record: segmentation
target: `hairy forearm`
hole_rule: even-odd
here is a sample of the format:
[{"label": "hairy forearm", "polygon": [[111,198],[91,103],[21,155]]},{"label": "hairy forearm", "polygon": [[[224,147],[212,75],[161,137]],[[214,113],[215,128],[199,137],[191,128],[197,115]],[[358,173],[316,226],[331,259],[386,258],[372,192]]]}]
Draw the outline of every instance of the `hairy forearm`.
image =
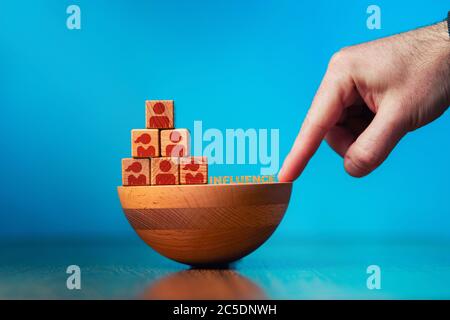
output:
[{"label": "hairy forearm", "polygon": [[447,21],[443,21],[429,27],[429,32],[430,38],[434,43],[430,48],[434,48],[435,53],[438,60],[442,63],[441,76],[445,93],[447,106],[450,105],[450,37],[449,32],[448,25]]},{"label": "hairy forearm", "polygon": [[434,42],[434,47],[439,55],[443,56],[441,57],[446,60],[448,66],[450,66],[450,36],[448,32],[448,28],[447,21],[445,21],[432,25],[428,28],[430,40]]},{"label": "hairy forearm", "polygon": [[428,28],[434,33],[434,37],[436,37],[436,39],[440,39],[442,41],[448,43],[446,44],[450,44],[450,37],[448,33],[448,27],[447,22],[446,20],[430,26]]},{"label": "hairy forearm", "polygon": [[448,106],[450,105],[450,37],[448,31],[447,21],[443,21],[432,25],[398,35],[405,47],[412,46],[411,50],[405,51],[406,56],[402,57],[407,61],[414,61],[418,65],[414,72],[429,73],[429,79],[435,79],[436,97],[440,97],[440,101]]},{"label": "hairy forearm", "polygon": [[427,59],[438,59],[443,61],[448,67],[450,63],[450,37],[448,33],[447,21],[443,21],[426,27],[421,28],[398,35],[402,40],[408,44],[412,44],[417,50],[417,55],[423,55]]}]

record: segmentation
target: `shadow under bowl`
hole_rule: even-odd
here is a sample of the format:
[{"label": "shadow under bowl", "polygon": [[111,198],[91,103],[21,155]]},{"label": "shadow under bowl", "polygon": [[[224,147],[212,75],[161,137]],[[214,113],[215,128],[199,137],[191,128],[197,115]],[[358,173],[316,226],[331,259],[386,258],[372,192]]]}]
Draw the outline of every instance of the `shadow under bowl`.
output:
[{"label": "shadow under bowl", "polygon": [[249,254],[265,242],[275,230],[281,221],[287,208],[292,190],[292,183],[263,183],[259,184],[221,184],[155,186],[117,187],[122,207],[128,220],[139,236],[151,247],[162,255],[173,260],[190,265],[218,265],[233,262]]}]

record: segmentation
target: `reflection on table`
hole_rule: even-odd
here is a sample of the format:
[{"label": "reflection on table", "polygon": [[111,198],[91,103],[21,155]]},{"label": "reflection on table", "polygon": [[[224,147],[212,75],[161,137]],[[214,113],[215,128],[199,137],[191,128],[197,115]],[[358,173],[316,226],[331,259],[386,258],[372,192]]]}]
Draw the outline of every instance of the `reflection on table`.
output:
[{"label": "reflection on table", "polygon": [[233,270],[227,269],[190,269],[171,274],[161,278],[152,283],[139,298],[147,299],[176,300],[221,299],[225,300],[242,299],[265,299],[267,298],[261,288],[252,281]]}]

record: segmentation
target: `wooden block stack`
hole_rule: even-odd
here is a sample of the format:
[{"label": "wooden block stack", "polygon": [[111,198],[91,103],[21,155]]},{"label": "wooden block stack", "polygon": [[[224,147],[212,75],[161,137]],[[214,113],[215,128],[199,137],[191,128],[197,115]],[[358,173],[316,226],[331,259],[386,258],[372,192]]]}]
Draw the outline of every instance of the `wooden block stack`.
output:
[{"label": "wooden block stack", "polygon": [[208,165],[206,157],[196,156],[190,156],[190,134],[188,129],[174,129],[174,104],[173,100],[148,100],[146,103],[146,129],[132,129],[131,134],[132,158],[122,159],[122,182],[124,186],[163,185],[188,184],[206,184],[208,180]]}]

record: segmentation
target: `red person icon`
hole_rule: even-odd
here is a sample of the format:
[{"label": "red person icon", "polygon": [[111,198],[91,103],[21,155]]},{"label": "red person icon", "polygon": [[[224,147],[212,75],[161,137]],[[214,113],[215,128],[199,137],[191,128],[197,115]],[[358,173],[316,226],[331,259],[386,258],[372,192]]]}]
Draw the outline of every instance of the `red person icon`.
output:
[{"label": "red person icon", "polygon": [[166,147],[166,155],[174,157],[182,157],[186,155],[186,148],[181,142],[183,139],[182,135],[177,131],[172,131],[169,136],[169,138],[172,143],[173,144],[168,144]]},{"label": "red person icon", "polygon": [[[191,173],[187,173],[185,174],[185,178],[186,184],[199,184],[203,183],[204,177],[204,176],[201,172],[197,172],[195,175]],[[200,166],[198,163],[197,164],[193,158],[190,163],[186,164],[183,168],[183,170],[187,170],[192,171],[194,172],[199,170]]]},{"label": "red person icon", "polygon": [[127,167],[126,172],[130,172],[136,173],[134,174],[130,174],[127,179],[128,179],[128,185],[132,186],[135,185],[146,185],[146,177],[143,173],[138,176],[134,175],[136,174],[142,171],[142,165],[138,162],[133,162],[132,164]]},{"label": "red person icon", "polygon": [[[147,147],[141,146],[137,146],[137,156],[140,157],[155,157],[156,155],[156,151],[154,146],[151,145]],[[151,142],[151,138],[150,134],[146,133],[143,133],[133,142],[147,145]]]},{"label": "red person icon", "polygon": [[171,162],[168,160],[162,160],[159,164],[159,168],[163,173],[158,173],[155,178],[156,180],[156,184],[158,185],[163,184],[161,185],[168,184],[176,184],[176,176],[172,173],[167,173],[171,170],[172,166]]},{"label": "red person icon", "polygon": [[150,116],[149,118],[149,122],[148,127],[151,128],[170,128],[170,120],[168,116],[162,114],[166,111],[166,109],[165,105],[161,102],[156,102],[152,107],[152,109],[155,115]]},{"label": "red person icon", "polygon": [[190,173],[187,173],[185,176],[186,184],[199,184],[203,183],[204,179],[204,175],[201,173],[199,172],[194,175]]}]

